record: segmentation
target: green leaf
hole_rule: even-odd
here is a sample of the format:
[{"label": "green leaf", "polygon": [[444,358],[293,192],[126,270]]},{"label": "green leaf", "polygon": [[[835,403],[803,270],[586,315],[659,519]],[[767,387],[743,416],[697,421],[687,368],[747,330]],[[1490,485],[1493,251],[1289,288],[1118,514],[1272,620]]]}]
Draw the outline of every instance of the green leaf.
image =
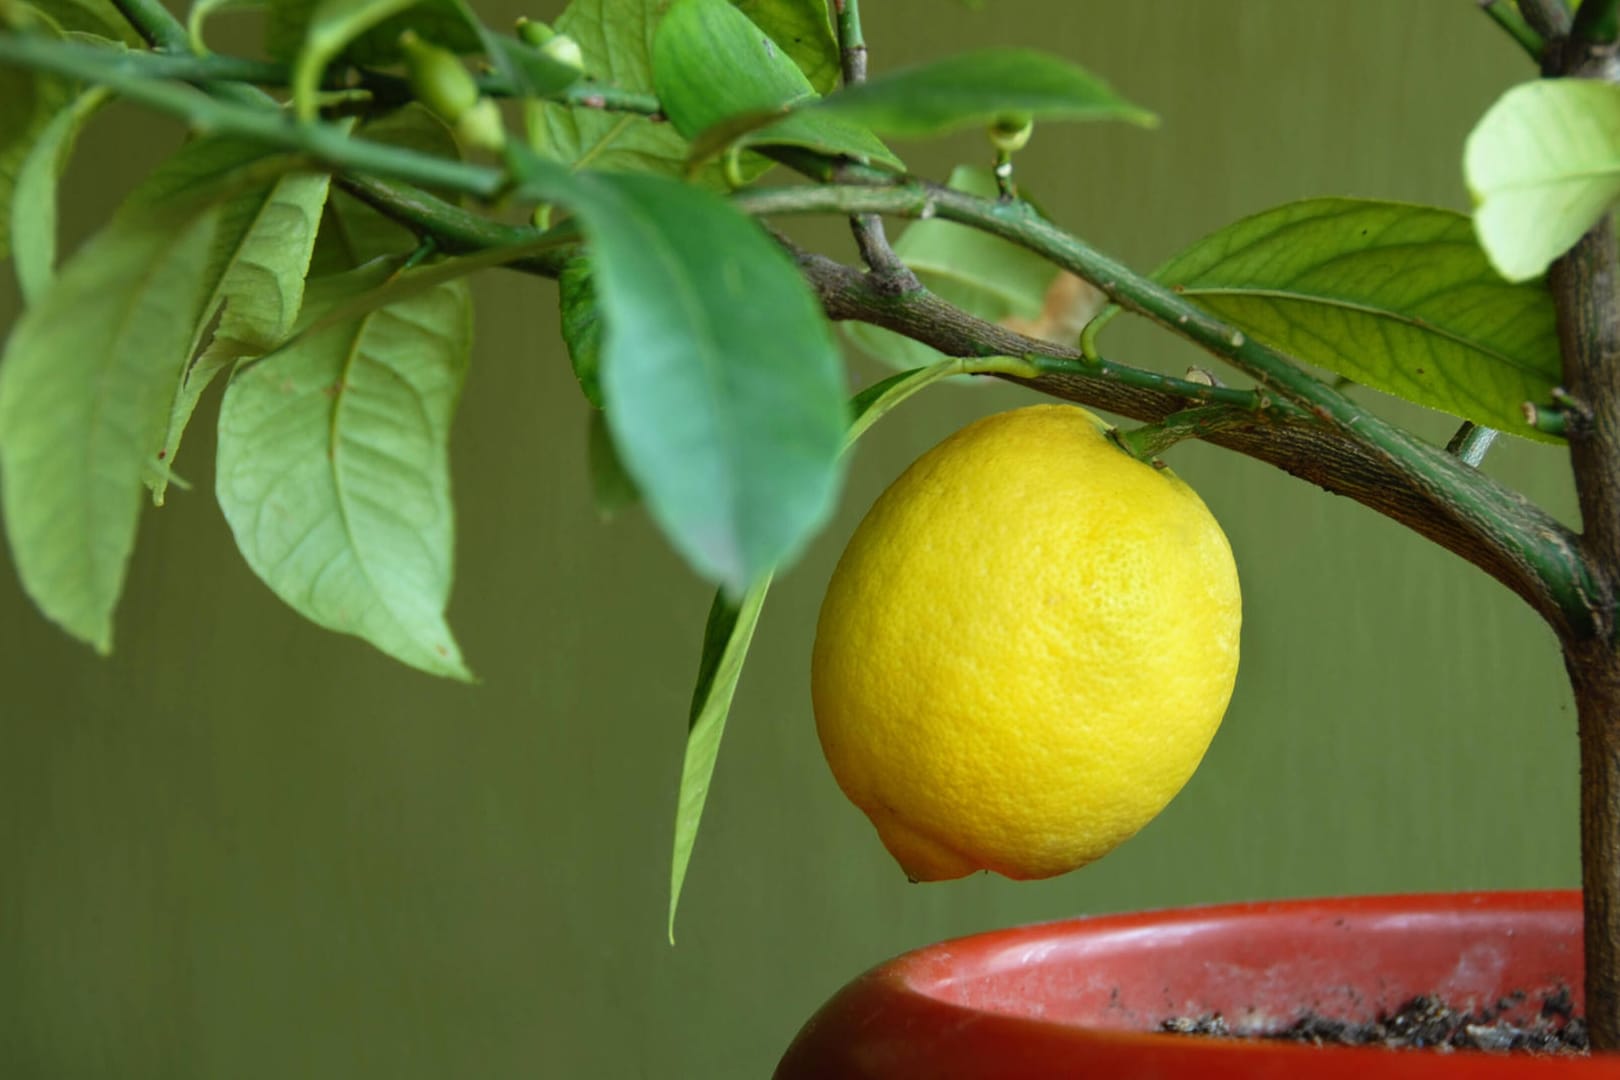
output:
[{"label": "green leaf", "polygon": [[668,921],[669,940],[673,945],[676,911],[703,812],[728,714],[770,581],[769,574],[752,585],[737,604],[730,603],[723,591],[716,594],[707,620],[697,683],[694,690],[676,814]]},{"label": "green leaf", "polygon": [[479,24],[484,50],[496,68],[507,80],[520,96],[543,97],[555,94],[581,80],[580,70],[512,37],[491,33]]},{"label": "green leaf", "polygon": [[183,364],[207,296],[206,280],[216,215],[206,212],[187,221],[164,215],[122,216],[85,245],[65,267],[44,296],[17,322],[0,363],[0,486],[6,531],[25,590],[46,616],[105,654],[112,646],[112,620],[138,524],[142,478],[162,439],[169,394]]},{"label": "green leaf", "polygon": [[[297,339],[239,374],[228,386],[221,410],[216,493],[241,551],[254,572],[291,607],[321,626],[362,637],[383,652],[428,673],[470,679],[443,615],[452,579],[453,520],[448,459],[449,424],[462,387],[471,340],[471,304],[464,282],[450,282],[422,291],[387,307]],[[377,285],[391,267],[368,266],[352,274],[311,285],[305,309],[315,315]]]},{"label": "green leaf", "polygon": [[294,62],[291,83],[292,96],[296,114],[305,121],[316,118],[318,90],[326,67],[363,34],[416,5],[420,0],[318,0],[304,29],[304,40]]},{"label": "green leaf", "polygon": [[[976,229],[937,218],[912,222],[894,243],[894,251],[928,289],[968,313],[995,323],[1011,317],[1035,319],[1042,311],[1046,295],[1058,273],[1053,265],[1024,248]],[[842,325],[845,335],[867,353],[897,368],[913,368],[937,362],[943,356],[931,347],[868,323],[848,322]],[[984,170],[958,166],[949,179],[950,188],[986,197],[995,197],[998,191],[994,176]]]},{"label": "green leaf", "polygon": [[64,34],[82,33],[133,47],[145,48],[145,42],[110,0],[28,0],[29,6],[42,13]]},{"label": "green leaf", "polygon": [[[732,700],[771,579],[769,574],[754,584],[737,604],[730,603],[723,590],[714,597],[706,624],[704,640],[689,716],[689,729],[679,792],[672,861],[668,932],[673,945],[676,911],[695,842]],[[967,361],[947,360],[932,366],[894,375],[857,395],[851,403],[852,418],[842,441],[845,451],[871,426],[899,404],[927,386],[967,369]]]},{"label": "green leaf", "polygon": [[990,123],[1009,115],[1036,119],[1119,120],[1150,127],[1158,123],[1154,115],[1119,98],[1103,81],[1076,66],[1045,53],[1021,49],[990,49],[961,55],[882,76],[829,95],[808,111],[844,117],[881,134],[903,137],[929,137],[963,126]]},{"label": "green leaf", "polygon": [[[689,144],[671,123],[654,123],[645,117],[547,102],[526,106],[525,117],[530,143],[537,152],[556,161],[579,168],[686,175]],[[557,32],[568,34],[580,45],[587,73],[603,77],[622,90],[652,94],[654,90],[651,51],[655,28],[666,0],[572,0],[553,24]],[[704,183],[717,187],[725,186],[719,167],[711,167],[700,174]],[[750,171],[757,173],[764,167],[754,162]]]},{"label": "green leaf", "polygon": [[1500,274],[1515,282],[1539,276],[1553,260],[1570,248],[1620,197],[1620,86],[1589,79],[1550,79],[1509,89],[1484,115],[1467,139],[1464,156],[1465,176],[1477,204],[1475,223],[1481,242]]},{"label": "green leaf", "polygon": [[82,128],[110,95],[104,88],[93,88],[79,95],[72,103],[59,111],[39,134],[17,169],[11,203],[13,256],[19,287],[26,305],[37,303],[49,285],[56,261],[57,185]]},{"label": "green leaf", "polygon": [[1520,404],[1547,401],[1561,371],[1553,302],[1543,286],[1506,284],[1491,268],[1466,216],[1439,209],[1377,201],[1330,198],[1292,203],[1238,222],[1197,243],[1156,273],[1155,278],[1252,336],[1288,354],[1374,388],[1488,426],[1533,438],[1549,439],[1525,423]]},{"label": "green leaf", "polygon": [[19,172],[33,147],[59,112],[68,106],[76,92],[70,83],[56,77],[43,75],[18,67],[0,65],[0,127],[0,258],[10,254],[10,237],[15,187]]},{"label": "green leaf", "polygon": [[[399,37],[407,29],[415,30],[424,40],[462,54],[476,53],[483,47],[480,36],[469,22],[463,6],[456,0],[422,0],[406,9],[393,14],[365,30],[342,48],[340,55],[349,62],[369,66],[385,66],[401,60]],[[269,0],[266,24],[266,50],[273,59],[293,62],[304,48],[307,31],[321,0]],[[362,5],[366,0],[350,0]]]},{"label": "green leaf", "polygon": [[[792,145],[831,155],[844,155],[864,163],[879,162],[900,170],[904,165],[868,131],[848,121],[803,110],[788,112],[795,106],[817,99],[816,91],[802,71],[762,30],[727,0],[676,0],[660,22],[653,44],[654,88],[666,114],[679,132],[691,140],[720,125],[744,145]],[[744,118],[748,130],[737,130],[726,122]],[[712,156],[707,148],[699,156]],[[782,119],[765,120],[786,113]]]},{"label": "green leaf", "polygon": [[594,504],[600,519],[609,520],[641,501],[639,491],[620,460],[611,440],[604,414],[598,410],[591,410],[588,416],[587,460]]},{"label": "green leaf", "polygon": [[823,313],[790,258],[750,219],[710,192],[659,177],[633,174],[575,174],[539,159],[531,163],[530,191],[569,206],[581,218],[604,324],[601,379],[605,408],[616,446],[660,527],[693,568],[734,595],[793,556],[829,514],[839,481],[838,450],[846,419],[841,365]]},{"label": "green leaf", "polygon": [[563,269],[559,277],[559,293],[562,336],[569,354],[574,373],[583,393],[594,409],[600,410],[603,404],[599,373],[602,330],[601,318],[591,277],[590,261],[582,257],[571,260]]},{"label": "green leaf", "polygon": [[825,0],[736,0],[736,7],[770,37],[798,66],[818,94],[825,94],[835,89],[841,79],[841,57]]},{"label": "green leaf", "polygon": [[329,173],[287,175],[232,199],[222,207],[211,269],[214,273],[211,306],[223,304],[209,345],[183,373],[175,387],[161,456],[166,468],[152,482],[154,504],[163,506],[170,472],[185,431],[201,395],[220,372],[239,359],[262,355],[281,343],[292,330],[302,303],[305,279],[330,182]]}]

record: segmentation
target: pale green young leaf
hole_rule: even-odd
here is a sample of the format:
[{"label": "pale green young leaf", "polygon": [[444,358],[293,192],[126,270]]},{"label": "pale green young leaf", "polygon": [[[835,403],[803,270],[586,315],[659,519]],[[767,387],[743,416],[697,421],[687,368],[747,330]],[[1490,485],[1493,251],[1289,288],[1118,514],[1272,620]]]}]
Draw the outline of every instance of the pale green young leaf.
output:
[{"label": "pale green young leaf", "polygon": [[842,370],[825,317],[790,258],[753,222],[713,193],[661,177],[631,174],[573,174],[547,161],[528,162],[530,193],[568,206],[581,220],[603,323],[601,376],[604,405],[615,444],[655,520],[691,566],[734,596],[796,554],[829,513],[840,477],[838,449],[845,423]]},{"label": "pale green young leaf", "polygon": [[973,124],[985,125],[1005,117],[1072,120],[1118,120],[1151,127],[1158,122],[1152,114],[1122,99],[1102,80],[1075,65],[1045,53],[1026,49],[1000,48],[967,53],[885,75],[831,94],[808,111],[840,116],[881,134],[902,137],[928,137]]},{"label": "pale green young leaf", "polygon": [[[11,252],[11,232],[15,187],[18,174],[30,152],[52,120],[72,101],[76,90],[68,81],[18,67],[0,65],[0,131],[0,258]],[[54,29],[41,27],[38,32],[53,33]]]},{"label": "pale green young leaf", "polygon": [[15,326],[0,364],[0,486],[6,532],[24,588],[46,616],[104,653],[111,648],[113,614],[136,536],[142,479],[162,442],[169,395],[183,365],[208,295],[207,277],[216,215],[210,212],[179,220],[162,215],[121,216],[83,247]]},{"label": "pale green young leaf", "polygon": [[[281,342],[291,331],[302,302],[305,279],[330,181],[329,174],[300,174],[283,177],[266,187],[235,198],[222,208],[221,233],[231,239],[212,297],[222,306],[211,342],[186,370],[176,386],[162,452],[166,466],[172,467],[184,434],[201,395],[219,373],[241,358],[261,355]],[[166,468],[153,483],[153,503],[163,506],[169,474]]]},{"label": "pale green young leaf", "polygon": [[734,604],[723,591],[716,593],[707,619],[697,681],[693,695],[676,812],[668,918],[669,941],[674,944],[674,927],[678,903],[701,821],[729,711],[771,578],[766,574]]},{"label": "pale green young leaf", "polygon": [[1468,137],[1463,160],[1467,183],[1476,200],[1475,225],[1482,244],[1498,271],[1511,281],[1522,281],[1543,273],[1551,261],[1566,251],[1620,199],[1620,86],[1596,79],[1549,79],[1513,87],[1488,110]]},{"label": "pale green young leaf", "polygon": [[1544,285],[1506,283],[1490,266],[1467,217],[1446,210],[1380,201],[1328,198],[1288,204],[1235,223],[1192,246],[1153,276],[1252,337],[1301,360],[1422,405],[1529,438],[1549,439],[1524,421],[1521,404],[1547,402],[1561,372],[1553,303]]},{"label": "pale green young leaf", "polygon": [[600,518],[607,521],[640,502],[640,494],[633,480],[625,469],[612,442],[603,412],[593,409],[588,413],[587,464],[594,506]]},{"label": "pale green young leaf", "polygon": [[303,43],[294,62],[290,88],[296,113],[301,119],[308,120],[315,118],[320,83],[327,66],[363,34],[417,4],[420,0],[318,0],[305,27]]},{"label": "pale green young leaf", "polygon": [[92,115],[109,99],[109,92],[102,88],[93,88],[82,93],[47,124],[20,163],[15,178],[11,209],[13,258],[19,287],[26,305],[38,302],[48,287],[55,268],[57,232],[57,185],[79,134]]},{"label": "pale green young leaf", "polygon": [[835,89],[841,79],[841,60],[836,36],[833,31],[826,0],[735,0],[737,8],[757,25],[795,62],[818,94],[826,94]]},{"label": "pale green young leaf", "polygon": [[[784,51],[729,0],[676,0],[664,15],[653,40],[654,88],[667,116],[681,134],[692,140],[718,126],[729,133],[726,143],[797,146],[830,155],[843,155],[864,163],[877,162],[900,170],[904,165],[866,129],[842,119],[794,108],[817,99],[818,95],[807,77]],[[706,147],[703,157],[723,147]],[[738,119],[744,120],[745,130],[735,128]]]},{"label": "pale green young leaf", "polygon": [[[470,679],[443,615],[452,580],[453,524],[448,457],[450,424],[464,378],[471,341],[471,299],[463,281],[437,285],[368,314],[301,337],[243,371],[228,385],[221,409],[215,491],[248,566],[286,603],[320,626],[361,637],[388,655],[431,674]],[[312,284],[306,304],[311,317],[377,285],[390,267],[368,267],[339,279]]]},{"label": "pale green young leaf", "polygon": [[590,260],[581,257],[572,260],[564,267],[559,277],[559,297],[561,330],[575,376],[585,397],[595,410],[601,410],[603,403],[600,382],[600,360],[602,329],[601,315],[591,277]]}]

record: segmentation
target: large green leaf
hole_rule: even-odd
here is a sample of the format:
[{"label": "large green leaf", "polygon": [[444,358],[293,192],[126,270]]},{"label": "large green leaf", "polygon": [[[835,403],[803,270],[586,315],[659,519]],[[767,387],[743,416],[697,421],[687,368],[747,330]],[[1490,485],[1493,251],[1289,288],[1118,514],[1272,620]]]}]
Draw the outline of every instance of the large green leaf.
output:
[{"label": "large green leaf", "polygon": [[0,365],[0,483],[6,531],[25,590],[48,617],[102,652],[111,649],[112,618],[134,542],[139,513],[141,481],[162,440],[169,399],[208,296],[207,277],[216,216],[206,212],[187,219],[158,214],[121,216],[83,247],[14,328]]},{"label": "large green leaf", "polygon": [[736,7],[770,37],[799,67],[817,93],[825,94],[837,87],[841,74],[841,61],[836,37],[833,32],[826,0],[736,0]]},{"label": "large green leaf", "polygon": [[[654,86],[664,111],[679,132],[690,139],[737,117],[751,121],[752,130],[739,134],[744,145],[789,145],[899,168],[904,166],[868,130],[838,117],[789,108],[816,100],[817,93],[804,73],[761,29],[728,0],[675,0],[658,26],[653,45]],[[762,127],[754,118],[786,113],[785,117]],[[726,78],[715,78],[715,72],[727,72]]]},{"label": "large green leaf", "polygon": [[27,305],[38,301],[48,287],[56,262],[57,185],[81,129],[110,95],[104,88],[91,88],[63,107],[42,131],[19,164],[12,193],[11,210],[13,258],[20,290]]},{"label": "large green leaf", "polygon": [[754,581],[793,556],[829,513],[839,480],[838,449],[845,422],[842,367],[824,315],[790,258],[753,222],[711,192],[663,178],[632,174],[572,173],[547,161],[529,161],[529,193],[567,205],[581,219],[603,322],[601,381],[605,410],[620,455],[661,528],[698,572],[738,596]]},{"label": "large green leaf", "polygon": [[881,134],[905,137],[929,137],[963,126],[988,123],[1010,116],[1039,119],[1120,120],[1150,127],[1157,122],[1152,114],[1123,100],[1101,80],[1071,63],[1034,50],[1004,48],[972,52],[878,77],[828,96],[809,111],[844,117]]},{"label": "large green leaf", "polygon": [[[668,931],[673,944],[676,912],[702,817],[729,711],[771,579],[768,575],[754,584],[737,603],[732,602],[723,591],[715,596],[706,622],[703,646],[689,714],[689,729],[679,790],[672,857]],[[851,419],[842,442],[845,450],[888,412],[925,387],[965,370],[964,360],[946,360],[931,366],[897,374],[857,395],[851,403]]]},{"label": "large green leaf", "polygon": [[[184,371],[175,386],[162,452],[165,468],[152,478],[154,504],[163,505],[170,473],[185,431],[201,395],[220,372],[240,358],[262,355],[283,341],[291,331],[302,304],[305,280],[330,182],[329,173],[283,175],[252,187],[223,203],[210,267],[211,307],[220,309],[210,342]],[[166,161],[163,172],[188,171],[201,181],[219,168],[227,178],[233,165],[247,163],[262,151],[246,140],[212,139],[198,142]]]},{"label": "large green leaf", "polygon": [[[392,64],[400,59],[399,37],[407,29],[414,30],[425,40],[459,53],[477,53],[483,46],[480,36],[469,22],[465,9],[459,0],[422,0],[408,8],[390,15],[357,35],[342,48],[340,56],[355,63],[374,66]],[[266,51],[276,60],[293,61],[304,47],[308,29],[321,0],[269,0],[265,32]]]},{"label": "large green leaf", "polygon": [[1531,438],[1547,438],[1524,422],[1522,402],[1546,402],[1561,373],[1553,303],[1542,285],[1510,285],[1494,272],[1475,238],[1469,218],[1449,211],[1399,203],[1332,198],[1292,203],[1236,223],[1193,245],[1154,276],[1246,333],[1297,358],[1422,405]]},{"label": "large green leaf", "polygon": [[[894,252],[932,292],[969,313],[995,323],[1011,317],[1034,319],[1040,314],[1057,271],[1052,264],[1024,248],[985,232],[935,217],[909,224],[894,243]],[[847,322],[841,328],[865,352],[896,368],[914,368],[942,360],[940,352],[904,336],[867,323]],[[950,188],[992,198],[998,191],[994,177],[985,170],[959,166],[949,179]]]},{"label": "large green leaf", "polygon": [[1480,240],[1496,268],[1511,281],[1525,280],[1541,274],[1551,261],[1570,248],[1620,197],[1620,86],[1595,79],[1538,80],[1509,90],[1485,114],[1467,140],[1463,161],[1467,182],[1477,202],[1475,221]]},{"label": "large green leaf", "polygon": [[[450,424],[464,378],[471,339],[471,305],[465,283],[457,281],[422,290],[390,306],[303,336],[239,374],[227,388],[220,419],[217,495],[240,549],[254,572],[294,609],[321,626],[362,637],[387,654],[427,672],[463,679],[470,678],[443,615],[452,579],[453,520],[447,452]],[[371,267],[311,286],[305,307],[312,317],[378,285],[389,267]]]}]

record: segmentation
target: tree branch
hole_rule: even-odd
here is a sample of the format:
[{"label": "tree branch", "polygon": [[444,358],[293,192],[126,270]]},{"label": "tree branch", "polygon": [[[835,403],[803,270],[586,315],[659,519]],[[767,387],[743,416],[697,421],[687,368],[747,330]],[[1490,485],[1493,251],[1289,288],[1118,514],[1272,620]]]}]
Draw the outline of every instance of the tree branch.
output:
[{"label": "tree branch", "polygon": [[[1262,393],[1275,392],[1299,405],[1310,416],[1254,429],[1218,433],[1209,440],[1271,462],[1328,489],[1355,498],[1481,566],[1524,598],[1560,632],[1585,625],[1595,593],[1591,573],[1570,532],[1543,511],[1475,469],[1365,411],[1282,356],[1191,304],[1173,291],[1139,275],[1039,217],[1027,205],[988,201],[933,185],[912,183],[891,187],[806,187],[742,192],[734,199],[752,214],[866,211],[938,216],[990,232],[1036,252],[1094,284],[1120,306],[1143,315],[1257,378]],[[1078,396],[1072,375],[1034,380],[1037,387],[1060,396]],[[1161,409],[1146,417],[1124,408],[1125,414],[1158,421],[1168,414]]]},{"label": "tree branch", "polygon": [[[870,267],[879,288],[887,293],[900,294],[920,288],[920,284],[912,271],[895,254],[887,238],[883,221],[878,214],[857,214],[850,217],[851,228],[863,261]],[[846,87],[866,81],[868,56],[860,21],[859,0],[835,0],[836,22],[843,78]]]}]

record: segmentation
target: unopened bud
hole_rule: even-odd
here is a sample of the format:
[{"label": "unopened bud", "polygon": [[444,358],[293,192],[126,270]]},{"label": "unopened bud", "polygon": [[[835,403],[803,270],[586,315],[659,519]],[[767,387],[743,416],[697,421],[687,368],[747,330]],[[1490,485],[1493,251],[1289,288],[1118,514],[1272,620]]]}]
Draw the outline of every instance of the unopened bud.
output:
[{"label": "unopened bud", "polygon": [[571,36],[557,32],[543,22],[521,18],[517,22],[517,34],[523,42],[537,49],[550,58],[577,71],[584,71],[584,57],[580,46]]},{"label": "unopened bud", "polygon": [[454,126],[462,116],[478,104],[480,95],[473,77],[453,53],[423,41],[413,31],[406,31],[400,38],[412,90],[421,102]]},{"label": "unopened bud", "polygon": [[997,119],[988,129],[989,138],[995,149],[1002,153],[1014,153],[1024,148],[1031,137],[1033,130],[1033,118],[1026,116],[1005,116]]}]

